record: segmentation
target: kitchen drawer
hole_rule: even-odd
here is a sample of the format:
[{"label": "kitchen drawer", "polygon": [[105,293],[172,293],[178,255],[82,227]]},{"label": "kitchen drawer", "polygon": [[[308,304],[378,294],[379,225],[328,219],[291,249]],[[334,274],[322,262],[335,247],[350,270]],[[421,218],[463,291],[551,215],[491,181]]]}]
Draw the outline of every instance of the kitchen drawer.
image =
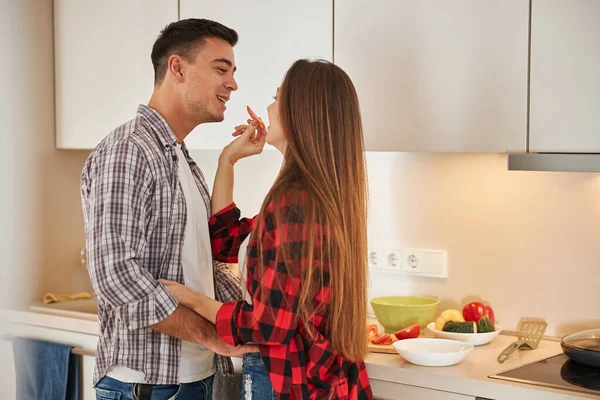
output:
[{"label": "kitchen drawer", "polygon": [[395,400],[399,399],[422,400],[476,400],[476,397],[454,393],[435,390],[419,387],[371,379],[370,381],[373,393],[375,399],[382,400]]}]

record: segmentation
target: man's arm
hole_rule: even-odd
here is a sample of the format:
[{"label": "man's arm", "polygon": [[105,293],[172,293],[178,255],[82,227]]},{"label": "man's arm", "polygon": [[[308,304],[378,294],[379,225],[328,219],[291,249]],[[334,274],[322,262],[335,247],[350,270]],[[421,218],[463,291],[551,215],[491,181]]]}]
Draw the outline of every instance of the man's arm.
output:
[{"label": "man's arm", "polygon": [[179,305],[171,315],[156,324],[149,326],[153,329],[165,334],[176,337],[182,340],[200,344],[217,353],[226,356],[235,356],[240,357],[244,354],[250,352],[258,352],[257,348],[253,346],[242,346],[234,347],[226,344],[221,340],[216,331],[215,326],[185,306]]},{"label": "man's arm", "polygon": [[213,345],[215,336],[211,336],[211,331],[215,331],[214,326],[190,309],[180,304],[167,318],[149,327],[162,333],[190,342],[197,343],[209,348]]},{"label": "man's arm", "polygon": [[128,139],[119,139],[109,144],[98,153],[93,163],[89,193],[83,193],[88,200],[84,202],[88,256],[88,268],[93,287],[99,298],[113,309],[117,317],[129,330],[133,330],[147,327],[165,319],[177,308],[178,304],[165,287],[156,280],[147,268],[141,266],[141,257],[148,245],[146,239],[148,226],[152,224],[152,203],[150,199],[153,187],[153,179],[146,159],[137,146]]}]

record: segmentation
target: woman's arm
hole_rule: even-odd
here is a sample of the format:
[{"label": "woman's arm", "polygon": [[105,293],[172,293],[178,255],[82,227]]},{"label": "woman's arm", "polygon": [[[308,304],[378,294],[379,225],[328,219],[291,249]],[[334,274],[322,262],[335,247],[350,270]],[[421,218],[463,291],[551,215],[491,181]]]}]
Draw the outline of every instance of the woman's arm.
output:
[{"label": "woman's arm", "polygon": [[224,148],[219,158],[218,166],[213,186],[213,190],[211,202],[211,208],[213,215],[233,203],[234,173],[234,165],[241,159],[253,155],[261,153],[265,145],[267,132],[264,126],[260,126],[256,120],[246,126],[244,132],[237,138]]},{"label": "woman's arm", "polygon": [[224,208],[233,203],[234,173],[234,164],[224,150],[220,156],[213,186],[213,190],[211,198],[211,209],[213,215],[224,209]]},{"label": "woman's arm", "polygon": [[195,291],[189,287],[176,282],[162,279],[160,281],[165,284],[166,287],[174,298],[182,305],[193,310],[195,312],[213,324],[215,323],[217,312],[223,303]]},{"label": "woman's arm", "polygon": [[254,219],[240,218],[240,212],[233,201],[234,165],[239,159],[261,152],[265,144],[266,130],[258,127],[259,135],[255,136],[257,125],[253,123],[247,126],[241,126],[244,131],[231,143],[225,147],[219,158],[219,162],[214,182],[211,203],[212,217],[209,221],[209,228],[213,257],[217,260],[229,263],[237,263],[239,248],[241,244],[254,228]]},{"label": "woman's arm", "polygon": [[209,229],[213,258],[219,261],[227,263],[239,263],[238,256],[240,247],[243,242],[252,231],[256,222],[256,218],[240,218],[240,210],[236,207],[235,202],[214,214],[209,221]]}]

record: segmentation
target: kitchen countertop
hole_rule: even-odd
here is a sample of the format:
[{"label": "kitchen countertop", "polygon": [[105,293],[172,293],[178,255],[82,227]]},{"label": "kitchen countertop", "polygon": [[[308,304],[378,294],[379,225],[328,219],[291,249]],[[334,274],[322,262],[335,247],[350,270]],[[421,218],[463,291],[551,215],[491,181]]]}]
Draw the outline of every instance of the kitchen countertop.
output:
[{"label": "kitchen countertop", "polygon": [[93,321],[97,321],[98,307],[98,301],[95,295],[88,299],[82,299],[74,301],[59,302],[48,304],[40,303],[32,305],[28,310],[38,313],[49,314]]},{"label": "kitchen countertop", "polygon": [[[503,364],[497,363],[497,357],[504,348],[517,338],[513,336],[500,334],[490,343],[482,346],[478,346],[461,362],[455,366],[445,367],[424,367],[411,364],[406,361],[399,355],[375,353],[371,353],[366,360],[367,370],[371,379],[403,384],[497,400],[549,400],[600,399],[600,395],[595,395],[566,391],[538,386],[488,378],[488,376],[503,372],[512,369],[562,353],[560,342],[556,339],[543,340],[536,350],[521,350],[512,356]],[[431,337],[428,332],[422,336]]]},{"label": "kitchen countertop", "polygon": [[87,316],[83,318],[82,313],[76,312],[66,316],[63,310],[57,310],[56,313],[35,311],[19,310],[0,309],[0,334],[9,334],[12,332],[6,332],[6,327],[12,324],[16,324],[29,325],[72,332],[98,336],[100,331],[97,316],[92,320]]},{"label": "kitchen countertop", "polygon": [[[600,400],[600,396],[561,390],[488,378],[489,376],[562,353],[558,339],[549,338],[542,341],[536,350],[520,350],[503,364],[498,363],[496,359],[499,353],[510,343],[515,340],[515,336],[500,334],[489,344],[477,347],[458,365],[447,367],[424,367],[410,364],[399,355],[391,354],[371,353],[365,360],[370,379],[395,383],[497,400],[559,400],[592,399]],[[63,307],[58,304],[48,307],[33,306],[29,311],[0,310],[0,320],[12,323],[38,326],[93,335],[99,335],[99,324],[91,311],[94,307],[91,300],[79,300],[80,309],[73,302],[65,303]],[[431,333],[427,330],[422,336],[431,337]],[[0,334],[11,333],[0,328]]]}]

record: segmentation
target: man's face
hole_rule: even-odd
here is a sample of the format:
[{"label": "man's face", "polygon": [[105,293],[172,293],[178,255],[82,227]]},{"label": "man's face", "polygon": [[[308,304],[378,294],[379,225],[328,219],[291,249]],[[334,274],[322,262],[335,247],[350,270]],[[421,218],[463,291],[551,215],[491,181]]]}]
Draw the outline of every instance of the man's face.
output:
[{"label": "man's face", "polygon": [[208,38],[200,49],[196,51],[195,59],[188,62],[183,61],[184,81],[183,93],[185,106],[188,114],[197,124],[209,122],[220,122],[224,120],[225,104],[229,99],[232,91],[236,91],[238,87],[234,77],[236,68],[232,46],[226,41],[215,38]]}]

